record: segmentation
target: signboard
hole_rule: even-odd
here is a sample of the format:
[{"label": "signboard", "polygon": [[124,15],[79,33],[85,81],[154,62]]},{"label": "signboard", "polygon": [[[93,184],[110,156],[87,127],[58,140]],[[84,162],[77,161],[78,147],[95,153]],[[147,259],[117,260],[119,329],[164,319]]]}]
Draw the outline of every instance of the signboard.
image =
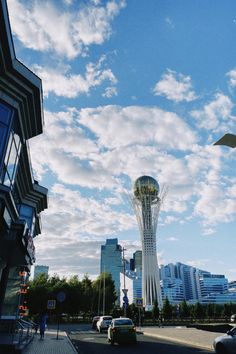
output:
[{"label": "signboard", "polygon": [[136,306],[142,308],[143,306],[143,299],[142,298],[138,298],[137,300],[136,298]]},{"label": "signboard", "polygon": [[56,300],[48,300],[47,303],[47,309],[51,309],[51,310],[56,308]]},{"label": "signboard", "polygon": [[66,294],[62,291],[58,293],[57,296],[57,300],[60,302],[64,302],[66,297]]}]

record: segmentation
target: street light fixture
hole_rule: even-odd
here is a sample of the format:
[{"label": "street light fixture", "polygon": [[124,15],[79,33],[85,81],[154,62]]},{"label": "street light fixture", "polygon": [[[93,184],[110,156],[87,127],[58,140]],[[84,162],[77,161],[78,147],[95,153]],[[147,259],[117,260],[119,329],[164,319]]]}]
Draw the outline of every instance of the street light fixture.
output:
[{"label": "street light fixture", "polygon": [[216,142],[212,145],[223,145],[228,146],[232,148],[235,148],[236,146],[236,135],[232,134],[228,134],[230,133],[226,134]]},{"label": "street light fixture", "polygon": [[123,246],[122,250],[123,258],[122,256],[123,260],[123,274],[124,288],[122,290],[124,295],[123,297],[124,317],[126,317],[128,304],[128,299],[127,295],[128,289],[126,289],[125,278],[126,268],[125,264],[125,260],[124,251],[126,251],[126,250]]}]

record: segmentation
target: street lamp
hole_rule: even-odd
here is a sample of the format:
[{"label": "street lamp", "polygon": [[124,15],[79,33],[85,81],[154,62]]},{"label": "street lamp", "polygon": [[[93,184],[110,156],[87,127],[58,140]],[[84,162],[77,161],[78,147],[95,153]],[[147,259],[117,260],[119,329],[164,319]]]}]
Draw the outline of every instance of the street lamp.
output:
[{"label": "street lamp", "polygon": [[123,258],[122,256],[123,260],[123,274],[124,288],[122,290],[124,295],[123,298],[124,315],[126,318],[128,303],[128,299],[127,295],[128,289],[126,289],[125,279],[125,275],[126,271],[125,262],[124,251],[126,251],[126,250],[123,246],[122,250]]},{"label": "street lamp", "polygon": [[236,135],[232,134],[228,134],[230,133],[226,134],[216,142],[212,145],[224,145],[228,146],[232,148],[235,148],[236,146]]}]

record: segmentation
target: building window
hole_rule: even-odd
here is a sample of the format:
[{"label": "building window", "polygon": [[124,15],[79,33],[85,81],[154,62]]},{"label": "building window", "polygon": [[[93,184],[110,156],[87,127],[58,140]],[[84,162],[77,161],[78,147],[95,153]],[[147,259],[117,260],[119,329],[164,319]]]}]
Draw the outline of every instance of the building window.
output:
[{"label": "building window", "polygon": [[4,105],[0,103],[0,170],[2,165],[4,157],[4,153],[11,124],[12,120],[13,112],[13,110]]},{"label": "building window", "polygon": [[0,183],[1,183],[11,188],[13,186],[20,154],[21,147],[21,143],[19,135],[11,128],[15,125],[12,124],[14,115],[14,110],[0,103]]},{"label": "building window", "polygon": [[20,218],[25,220],[27,224],[27,226],[30,231],[31,236],[34,236],[35,219],[35,215],[34,208],[28,205],[22,204],[20,204],[19,207],[19,212]]},{"label": "building window", "polygon": [[12,131],[11,130],[9,139],[6,153],[4,162],[3,173],[3,184],[12,188],[12,187],[14,183],[16,173],[21,149],[21,144],[20,139],[18,135]]}]

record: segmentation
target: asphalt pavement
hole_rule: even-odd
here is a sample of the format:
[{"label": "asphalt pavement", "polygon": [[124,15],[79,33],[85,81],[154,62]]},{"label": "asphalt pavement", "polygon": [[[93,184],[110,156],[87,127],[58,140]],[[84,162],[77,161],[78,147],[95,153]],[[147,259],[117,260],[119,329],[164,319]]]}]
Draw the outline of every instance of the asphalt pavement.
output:
[{"label": "asphalt pavement", "polygon": [[[137,328],[137,332],[141,332],[145,335],[170,341],[177,343],[180,343],[192,346],[197,348],[204,349],[214,352],[212,345],[214,338],[222,334],[200,330],[194,328],[178,327],[140,327],[142,328]],[[44,340],[40,340],[39,335],[35,335],[33,341],[29,345],[23,352],[23,354],[76,354],[77,352],[73,346],[65,331],[60,331],[57,340],[57,331],[50,329],[46,331]]]}]

